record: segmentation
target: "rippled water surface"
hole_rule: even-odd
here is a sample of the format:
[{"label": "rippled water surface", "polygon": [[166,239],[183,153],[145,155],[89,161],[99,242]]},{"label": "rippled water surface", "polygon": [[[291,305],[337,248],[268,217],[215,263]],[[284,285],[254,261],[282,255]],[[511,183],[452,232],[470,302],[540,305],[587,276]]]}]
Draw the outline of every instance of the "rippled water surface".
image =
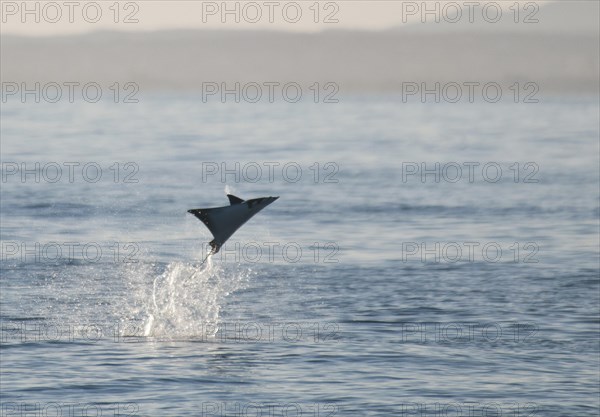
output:
[{"label": "rippled water surface", "polygon": [[[204,104],[195,96],[156,95],[134,104],[7,104],[2,106],[1,276],[1,365],[2,415],[24,415],[28,410],[53,415],[303,416],[482,415],[598,416],[599,340],[599,162],[598,101],[560,98],[536,104],[440,104],[408,105],[388,97],[353,97],[336,104]],[[225,191],[246,198],[271,195],[281,197],[239,230],[219,253],[200,266],[211,234],[187,209],[226,205]]]}]

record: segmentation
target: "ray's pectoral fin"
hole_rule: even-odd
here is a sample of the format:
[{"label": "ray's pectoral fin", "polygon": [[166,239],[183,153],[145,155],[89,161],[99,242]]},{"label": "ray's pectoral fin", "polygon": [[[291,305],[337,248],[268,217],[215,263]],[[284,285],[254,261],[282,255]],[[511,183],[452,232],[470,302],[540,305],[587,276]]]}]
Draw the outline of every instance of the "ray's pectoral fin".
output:
[{"label": "ray's pectoral fin", "polygon": [[192,209],[187,212],[192,214],[204,223],[207,228],[208,228],[215,238],[209,243],[212,249],[211,253],[217,253],[221,247],[222,243],[218,243],[218,239],[220,235],[218,226],[213,219],[213,211],[217,210],[219,209]]},{"label": "ray's pectoral fin", "polygon": [[187,212],[192,214],[197,218],[203,222],[210,230],[211,228],[211,224],[210,226],[208,211],[211,209],[192,209],[187,211]]},{"label": "ray's pectoral fin", "polygon": [[227,194],[227,196],[230,202],[230,205],[240,204],[244,202],[244,200],[231,194]]}]

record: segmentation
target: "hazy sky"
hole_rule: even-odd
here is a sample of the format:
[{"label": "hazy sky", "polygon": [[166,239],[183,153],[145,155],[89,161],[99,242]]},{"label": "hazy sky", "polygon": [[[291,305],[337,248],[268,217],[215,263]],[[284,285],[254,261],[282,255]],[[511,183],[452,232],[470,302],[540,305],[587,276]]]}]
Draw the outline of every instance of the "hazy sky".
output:
[{"label": "hazy sky", "polygon": [[[451,1],[398,1],[346,0],[342,1],[312,0],[288,1],[271,0],[259,1],[169,1],[163,0],[119,1],[108,0],[92,1],[65,0],[53,1],[11,1],[1,0],[2,21],[0,33],[38,36],[43,35],[72,34],[100,30],[114,30],[137,31],[169,29],[266,29],[313,32],[328,29],[355,29],[378,30],[400,25],[404,23],[433,22],[437,19],[448,22],[467,22],[471,20],[479,24],[492,24],[499,19],[503,23],[518,20],[520,24],[529,17],[536,18],[536,7],[545,5],[546,1],[520,1],[520,6],[515,9],[516,0],[483,1],[479,0]],[[503,9],[498,16],[498,4]]]}]

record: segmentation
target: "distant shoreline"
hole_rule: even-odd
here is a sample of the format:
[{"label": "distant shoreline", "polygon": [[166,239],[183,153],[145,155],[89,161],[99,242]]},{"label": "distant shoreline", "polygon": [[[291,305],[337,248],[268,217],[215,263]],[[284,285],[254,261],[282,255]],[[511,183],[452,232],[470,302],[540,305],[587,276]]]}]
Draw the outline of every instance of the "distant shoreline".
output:
[{"label": "distant shoreline", "polygon": [[314,34],[235,31],[186,31],[144,33],[104,32],[79,36],[38,38],[4,36],[2,40],[2,81],[19,83],[78,82],[83,83],[92,81],[108,85],[115,82],[135,82],[144,91],[175,91],[202,90],[204,83],[281,83],[294,82],[304,85],[333,82],[349,93],[388,92],[402,92],[408,83],[429,85],[455,83],[497,83],[507,88],[516,83],[535,83],[543,93],[594,94],[599,88],[599,39],[592,35],[574,35],[481,33],[476,36],[469,33],[416,33],[400,31],[369,32],[331,31]]}]

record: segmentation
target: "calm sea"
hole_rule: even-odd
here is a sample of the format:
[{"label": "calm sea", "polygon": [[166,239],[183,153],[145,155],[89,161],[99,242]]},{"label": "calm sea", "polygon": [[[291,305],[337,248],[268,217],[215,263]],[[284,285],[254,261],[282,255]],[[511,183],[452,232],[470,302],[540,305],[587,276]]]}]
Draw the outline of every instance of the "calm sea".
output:
[{"label": "calm sea", "polygon": [[[599,411],[599,108],[597,100],[559,97],[532,104],[496,103],[408,104],[389,96],[350,96],[337,103],[204,103],[194,95],[163,95],[141,97],[139,103],[6,103],[2,105],[1,273],[1,415],[38,416],[409,416],[597,416]],[[280,195],[279,199],[240,229],[220,252],[200,267],[211,234],[187,209],[227,205],[226,192],[245,198]]]}]

